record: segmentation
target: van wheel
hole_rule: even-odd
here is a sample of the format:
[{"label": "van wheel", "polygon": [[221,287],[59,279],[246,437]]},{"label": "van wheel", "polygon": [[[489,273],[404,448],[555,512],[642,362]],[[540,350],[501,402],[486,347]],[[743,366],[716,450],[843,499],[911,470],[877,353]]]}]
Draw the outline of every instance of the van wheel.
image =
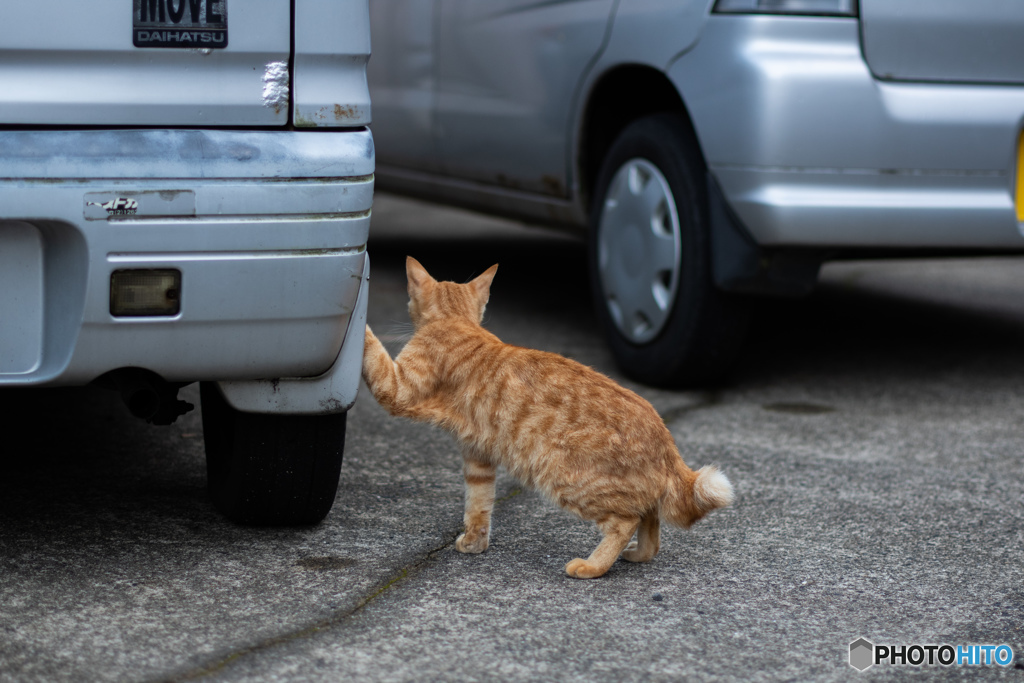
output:
[{"label": "van wheel", "polygon": [[231,407],[213,382],[202,382],[200,389],[209,492],[215,507],[231,521],[247,525],[311,525],[320,522],[330,511],[337,492],[343,455],[347,414],[307,416],[244,413]]},{"label": "van wheel", "polygon": [[683,118],[674,114],[658,114],[641,118],[629,125],[615,141],[604,159],[598,176],[590,218],[589,261],[595,307],[615,359],[624,372],[633,379],[653,386],[676,387],[709,384],[720,380],[732,364],[739,350],[749,315],[743,302],[717,289],[712,281],[709,218],[705,169],[696,142]]}]

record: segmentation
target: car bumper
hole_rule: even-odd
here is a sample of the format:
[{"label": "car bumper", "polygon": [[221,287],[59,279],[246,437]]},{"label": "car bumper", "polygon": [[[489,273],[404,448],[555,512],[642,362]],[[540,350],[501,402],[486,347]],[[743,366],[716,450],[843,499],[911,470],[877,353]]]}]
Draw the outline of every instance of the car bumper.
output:
[{"label": "car bumper", "polygon": [[710,172],[716,177],[730,206],[761,245],[788,246],[999,249],[1024,250],[1024,238],[1014,205],[1017,146],[1024,114],[1024,87],[881,81],[873,77],[862,56],[857,20],[801,17],[711,16],[697,46],[670,65],[669,74],[686,99]]},{"label": "car bumper", "polygon": [[[365,315],[366,246],[373,192],[373,145],[369,131],[320,133],[201,131],[0,131],[0,294],[0,385],[78,385],[125,366],[146,369],[173,383],[203,380],[234,381],[328,376],[349,345],[362,349],[362,330],[348,343],[350,321]],[[169,317],[117,317],[110,312],[111,273],[125,269],[175,269],[181,273],[180,312]],[[106,197],[141,197],[134,215],[109,215],[95,205]],[[348,406],[335,400],[331,413]],[[294,406],[291,412],[322,412]]]}]

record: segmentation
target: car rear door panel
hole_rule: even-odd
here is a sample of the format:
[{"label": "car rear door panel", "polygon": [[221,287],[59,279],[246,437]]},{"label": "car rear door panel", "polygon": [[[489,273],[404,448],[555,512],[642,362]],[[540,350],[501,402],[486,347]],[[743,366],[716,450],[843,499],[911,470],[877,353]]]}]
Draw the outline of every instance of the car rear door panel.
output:
[{"label": "car rear door panel", "polygon": [[374,130],[380,133],[376,138],[377,163],[435,173],[441,169],[437,159],[434,127],[436,84],[435,52],[437,0],[371,0],[370,7],[371,41],[376,53],[367,65],[374,110]]},{"label": "car rear door panel", "polygon": [[571,110],[587,67],[602,46],[613,5],[613,0],[564,0],[544,3],[533,0],[441,0],[438,47],[437,144],[447,174],[459,178],[560,197],[568,196],[569,136]]}]

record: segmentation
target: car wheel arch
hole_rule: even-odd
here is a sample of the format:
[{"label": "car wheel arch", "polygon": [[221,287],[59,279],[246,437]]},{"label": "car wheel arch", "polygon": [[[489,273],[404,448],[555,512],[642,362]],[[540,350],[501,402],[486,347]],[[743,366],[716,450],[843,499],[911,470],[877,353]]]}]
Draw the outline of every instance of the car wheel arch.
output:
[{"label": "car wheel arch", "polygon": [[704,156],[693,122],[681,93],[665,73],[656,68],[641,64],[621,64],[606,70],[593,81],[581,111],[577,132],[576,170],[578,181],[579,200],[585,211],[589,210],[602,161],[617,137],[635,120],[657,113],[676,113],[686,125],[686,133],[703,161]]}]

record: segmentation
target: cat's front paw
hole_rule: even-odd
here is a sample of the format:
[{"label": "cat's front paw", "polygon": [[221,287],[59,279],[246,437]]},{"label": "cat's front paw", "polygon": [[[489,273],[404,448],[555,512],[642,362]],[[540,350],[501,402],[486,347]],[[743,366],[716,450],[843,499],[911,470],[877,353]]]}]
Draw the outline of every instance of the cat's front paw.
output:
[{"label": "cat's front paw", "polygon": [[568,563],[565,568],[566,574],[571,577],[583,579],[596,578],[602,576],[607,570],[599,567],[581,558],[576,558]]},{"label": "cat's front paw", "polygon": [[471,535],[465,532],[459,536],[456,541],[456,550],[463,553],[476,554],[484,552],[488,548],[489,540],[487,530]]}]

